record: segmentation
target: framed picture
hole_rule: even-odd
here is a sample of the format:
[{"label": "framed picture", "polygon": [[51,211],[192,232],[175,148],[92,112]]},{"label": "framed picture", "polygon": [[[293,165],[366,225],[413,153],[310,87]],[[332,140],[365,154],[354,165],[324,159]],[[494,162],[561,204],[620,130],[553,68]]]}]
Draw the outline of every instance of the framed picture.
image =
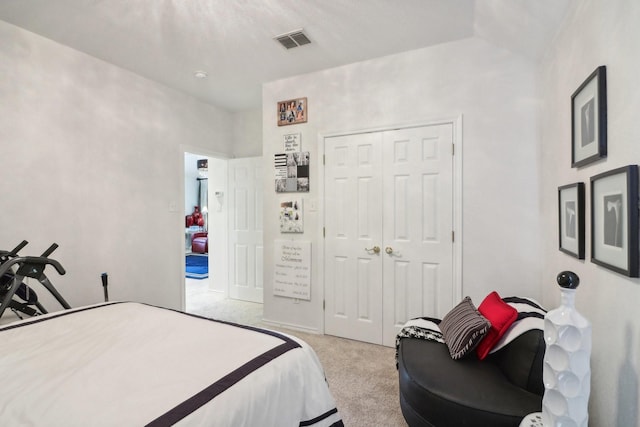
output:
[{"label": "framed picture", "polygon": [[559,187],[558,192],[559,226],[559,250],[565,253],[580,259],[585,259],[585,206],[584,197],[585,195],[584,184],[580,182]]},{"label": "framed picture", "polygon": [[275,188],[277,193],[288,192],[309,192],[309,180],[310,152],[292,152],[288,153],[280,153],[274,155],[275,178]]},{"label": "framed picture", "polygon": [[303,200],[299,198],[288,200],[280,203],[280,233],[304,233],[303,207]]},{"label": "framed picture", "polygon": [[605,157],[607,153],[607,112],[606,89],[606,66],[600,66],[593,72],[571,96],[572,132],[572,167],[580,167]]},{"label": "framed picture", "polygon": [[308,110],[307,97],[277,102],[278,118],[278,126],[289,125],[307,122]]},{"label": "framed picture", "polygon": [[630,277],[639,277],[639,254],[638,173],[638,165],[630,165],[591,177],[591,220],[592,262],[599,265]]},{"label": "framed picture", "polygon": [[283,150],[284,153],[297,152],[301,151],[301,133],[295,133],[291,134],[284,135]]}]

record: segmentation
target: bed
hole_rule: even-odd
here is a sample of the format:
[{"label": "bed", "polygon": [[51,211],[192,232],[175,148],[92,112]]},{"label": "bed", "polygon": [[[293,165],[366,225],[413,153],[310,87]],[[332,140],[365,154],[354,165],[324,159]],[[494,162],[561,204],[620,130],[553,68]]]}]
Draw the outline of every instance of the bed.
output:
[{"label": "bed", "polygon": [[315,352],[304,342],[285,334],[213,320],[140,303],[119,302],[101,304],[44,315],[0,327],[0,418],[2,425],[91,426],[292,426],[337,427],[343,425]]}]

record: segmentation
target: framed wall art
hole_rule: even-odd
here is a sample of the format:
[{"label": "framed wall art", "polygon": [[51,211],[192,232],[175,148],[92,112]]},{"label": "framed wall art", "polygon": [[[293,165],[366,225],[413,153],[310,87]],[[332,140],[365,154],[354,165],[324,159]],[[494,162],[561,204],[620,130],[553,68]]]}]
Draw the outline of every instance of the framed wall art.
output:
[{"label": "framed wall art", "polygon": [[639,263],[638,184],[638,165],[630,165],[610,171],[591,177],[591,220],[592,262],[599,265],[630,277],[640,277]]},{"label": "framed wall art", "polygon": [[291,199],[280,203],[280,233],[304,233],[303,206],[303,201],[300,197],[295,199]]},{"label": "framed wall art", "polygon": [[562,186],[558,188],[559,231],[559,250],[565,253],[580,259],[585,259],[585,226],[584,222],[585,218],[585,195],[584,184],[580,182]]},{"label": "framed wall art", "polygon": [[288,192],[309,192],[309,176],[310,152],[291,152],[289,153],[280,153],[274,155],[275,178],[275,188],[277,193]]},{"label": "framed wall art", "polygon": [[607,153],[607,111],[606,88],[606,66],[600,66],[591,74],[571,96],[572,138],[572,167],[580,167],[606,157]]},{"label": "framed wall art", "polygon": [[298,124],[307,122],[308,110],[307,98],[300,98],[277,102],[278,118],[278,126]]},{"label": "framed wall art", "polygon": [[283,146],[283,153],[297,152],[301,151],[301,133],[295,133],[293,134],[288,134],[284,135]]}]

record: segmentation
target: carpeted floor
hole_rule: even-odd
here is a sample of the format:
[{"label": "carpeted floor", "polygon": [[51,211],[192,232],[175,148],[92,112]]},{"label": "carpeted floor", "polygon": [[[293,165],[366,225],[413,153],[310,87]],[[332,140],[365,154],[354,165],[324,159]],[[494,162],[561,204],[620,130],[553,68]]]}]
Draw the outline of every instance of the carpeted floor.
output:
[{"label": "carpeted floor", "polygon": [[403,427],[407,425],[401,413],[398,398],[398,375],[395,366],[395,349],[326,335],[311,334],[287,329],[273,327],[262,323],[262,304],[258,304],[226,299],[220,294],[208,291],[206,281],[196,280],[187,280],[186,307],[188,312],[217,319],[252,325],[269,329],[275,329],[304,340],[315,350],[324,368],[328,383],[346,427]]}]

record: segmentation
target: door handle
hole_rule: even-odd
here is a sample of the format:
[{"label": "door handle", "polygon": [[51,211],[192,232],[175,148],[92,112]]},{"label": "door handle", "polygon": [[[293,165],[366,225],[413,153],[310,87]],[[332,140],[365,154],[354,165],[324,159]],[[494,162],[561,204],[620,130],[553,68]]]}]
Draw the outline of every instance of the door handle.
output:
[{"label": "door handle", "polygon": [[369,252],[372,251],[375,253],[373,254],[378,254],[380,251],[380,247],[378,246],[374,246],[371,248],[365,248],[365,251]]},{"label": "door handle", "polygon": [[385,250],[385,252],[389,255],[393,254],[393,252],[394,252],[392,247],[386,247]]}]

